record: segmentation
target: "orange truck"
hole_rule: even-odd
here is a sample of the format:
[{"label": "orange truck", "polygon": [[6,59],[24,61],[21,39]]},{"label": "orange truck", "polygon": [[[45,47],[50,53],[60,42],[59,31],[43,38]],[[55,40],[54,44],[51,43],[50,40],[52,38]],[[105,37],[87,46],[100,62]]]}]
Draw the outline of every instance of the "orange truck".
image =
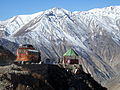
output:
[{"label": "orange truck", "polygon": [[28,44],[20,46],[17,50],[17,56],[16,61],[19,62],[30,62],[33,63],[31,62],[35,63],[39,63],[41,60],[41,56],[39,51],[35,49],[32,45]]}]

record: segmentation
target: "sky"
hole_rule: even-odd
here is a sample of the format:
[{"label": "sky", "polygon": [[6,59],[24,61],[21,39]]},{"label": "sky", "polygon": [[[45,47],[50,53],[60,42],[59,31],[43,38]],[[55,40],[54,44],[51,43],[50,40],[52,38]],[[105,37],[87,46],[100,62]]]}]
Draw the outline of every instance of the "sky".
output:
[{"label": "sky", "polygon": [[17,15],[32,14],[42,11],[56,7],[59,8],[63,8],[65,9],[73,12],[74,11],[85,11],[96,8],[101,8],[111,6],[120,6],[120,0],[0,0],[0,21],[5,20]]}]

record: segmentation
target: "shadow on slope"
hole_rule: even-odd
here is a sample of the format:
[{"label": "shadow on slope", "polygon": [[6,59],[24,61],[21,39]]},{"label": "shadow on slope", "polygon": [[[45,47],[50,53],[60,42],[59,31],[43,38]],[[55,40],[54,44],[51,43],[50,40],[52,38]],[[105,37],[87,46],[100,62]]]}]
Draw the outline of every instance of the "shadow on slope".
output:
[{"label": "shadow on slope", "polygon": [[0,46],[0,64],[6,64],[10,63],[14,61],[16,56],[11,52],[2,46]]}]

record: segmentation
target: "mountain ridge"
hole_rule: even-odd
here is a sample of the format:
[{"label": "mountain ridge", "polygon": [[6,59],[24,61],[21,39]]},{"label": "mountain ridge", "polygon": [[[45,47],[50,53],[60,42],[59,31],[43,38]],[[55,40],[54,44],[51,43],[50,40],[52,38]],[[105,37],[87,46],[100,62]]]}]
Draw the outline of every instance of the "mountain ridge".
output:
[{"label": "mountain ridge", "polygon": [[90,11],[76,12],[70,12],[64,9],[59,8],[55,8],[44,11],[27,16],[23,17],[24,16],[17,16],[13,18],[6,21],[1,21],[0,24],[0,30],[8,33],[6,36],[6,34],[2,36],[1,34],[1,37],[15,43],[20,44],[31,44],[35,47],[42,52],[42,60],[44,61],[48,58],[50,58],[52,63],[57,63],[58,59],[62,58],[62,55],[70,48],[74,48],[78,53],[83,60],[84,64],[84,69],[87,68],[89,72],[97,81],[102,82],[107,79],[111,78],[119,72],[119,68],[120,60],[119,62],[120,54],[120,25],[120,18],[119,20],[120,12],[120,6],[112,6],[107,8],[88,10]]}]

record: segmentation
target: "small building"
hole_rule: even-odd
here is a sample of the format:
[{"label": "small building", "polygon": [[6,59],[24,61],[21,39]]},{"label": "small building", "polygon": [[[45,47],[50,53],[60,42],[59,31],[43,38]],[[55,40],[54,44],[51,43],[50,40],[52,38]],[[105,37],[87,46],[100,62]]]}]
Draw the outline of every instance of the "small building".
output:
[{"label": "small building", "polygon": [[29,44],[27,44],[20,46],[17,50],[17,56],[16,61],[22,62],[20,61],[25,62],[32,62],[39,63],[41,60],[40,52],[33,47],[33,46]]},{"label": "small building", "polygon": [[82,65],[80,61],[81,61],[81,60],[78,53],[74,50],[73,49],[69,49],[63,56],[63,62],[62,60],[63,66],[66,70],[71,72],[75,74],[78,74],[83,71]]},{"label": "small building", "polygon": [[72,49],[69,49],[63,56],[63,64],[80,64],[79,57],[78,53]]}]

